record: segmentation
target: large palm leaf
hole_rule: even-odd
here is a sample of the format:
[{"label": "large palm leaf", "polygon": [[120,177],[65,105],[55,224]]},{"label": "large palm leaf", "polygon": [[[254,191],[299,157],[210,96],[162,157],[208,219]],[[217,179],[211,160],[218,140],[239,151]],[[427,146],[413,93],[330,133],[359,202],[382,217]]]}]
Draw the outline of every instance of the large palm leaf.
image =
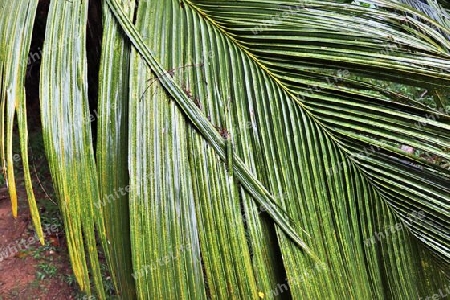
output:
[{"label": "large palm leaf", "polygon": [[[87,1],[51,1],[41,76],[41,104],[44,141],[66,226],[72,263],[81,287],[90,290],[84,248],[89,256],[99,297],[103,297],[94,241],[94,222],[108,260],[116,286],[123,298],[172,299],[232,298],[241,299],[272,297],[279,293],[298,299],[384,298],[407,299],[432,294],[444,285],[441,275],[449,258],[449,171],[402,150],[400,144],[449,160],[449,117],[441,110],[433,110],[404,95],[379,88],[377,79],[441,91],[450,81],[449,28],[410,7],[388,1],[371,1],[373,8],[327,1],[152,1],[107,1],[103,3],[104,26],[100,72],[98,144],[94,154],[88,119],[86,59],[84,47]],[[21,62],[8,60],[2,38],[2,60],[6,62],[2,91],[8,91],[10,68]],[[2,27],[3,32],[16,33],[20,28]],[[6,93],[2,100],[8,107],[13,99]],[[406,222],[408,230],[399,229],[400,220]],[[431,262],[430,252],[440,259]]]}]

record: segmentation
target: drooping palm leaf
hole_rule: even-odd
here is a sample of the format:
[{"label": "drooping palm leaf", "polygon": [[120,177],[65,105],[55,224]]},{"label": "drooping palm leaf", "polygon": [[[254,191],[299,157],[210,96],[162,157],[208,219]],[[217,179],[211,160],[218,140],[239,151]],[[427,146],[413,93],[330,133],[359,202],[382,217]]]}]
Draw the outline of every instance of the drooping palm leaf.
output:
[{"label": "drooping palm leaf", "polygon": [[[97,163],[94,162],[88,121],[83,27],[86,22],[86,1],[53,2],[48,23],[41,86],[44,135],[53,177],[63,212],[74,269],[83,289],[89,289],[84,251],[84,234],[97,288],[101,290],[92,228],[95,221],[116,285],[125,300],[134,296],[132,274],[138,298],[151,299],[239,299],[272,298],[281,292],[295,299],[389,298],[406,299],[429,295],[443,287],[442,275],[421,245],[426,245],[447,264],[449,256],[449,171],[400,149],[403,144],[449,160],[449,117],[441,111],[432,111],[403,95],[398,95],[355,78],[375,78],[438,90],[449,85],[449,28],[408,7],[387,1],[372,1],[374,9],[326,1],[140,1],[133,17],[134,1],[104,1],[104,31],[100,80]],[[322,263],[297,246],[304,242]],[[116,192],[129,187],[129,197]]]},{"label": "drooping palm leaf", "polygon": [[31,42],[31,34],[38,1],[35,0],[31,1],[23,1],[18,5],[14,3],[1,0],[0,4],[2,11],[7,12],[0,20],[0,62],[2,62],[0,89],[0,107],[1,122],[0,126],[1,138],[1,153],[0,157],[12,204],[12,214],[16,218],[18,209],[17,205],[16,180],[14,175],[13,160],[13,128],[15,115],[17,115],[17,122],[20,133],[20,151],[23,164],[25,185],[32,219],[41,243],[44,244],[44,238],[39,215],[33,190],[28,161],[28,136],[24,82],[28,59],[28,52]]},{"label": "drooping palm leaf", "polygon": [[[87,67],[85,45],[85,30],[88,5],[88,1],[51,1],[45,35],[46,39],[43,50],[41,71],[40,92],[42,128],[44,142],[51,172],[54,182],[64,222],[70,257],[75,275],[81,288],[89,292],[90,288],[89,274],[85,254],[88,255],[96,290],[100,297],[104,299],[104,291],[100,271],[94,224],[97,225],[98,233],[104,245],[106,241],[103,214],[94,211],[94,202],[99,199],[98,178],[92,143],[88,102]],[[105,253],[109,255],[108,248],[104,247]]]},{"label": "drooping palm leaf", "polygon": [[[114,17],[106,3],[103,5],[104,27],[102,46],[102,58],[99,76],[100,83],[98,113],[94,117],[98,117],[98,128],[97,161],[99,177],[100,198],[94,204],[96,209],[102,210],[104,215],[107,241],[104,246],[108,248],[111,253],[107,256],[111,270],[111,274],[116,289],[121,292],[121,296],[126,299],[131,299],[135,297],[131,257],[130,234],[130,211],[128,205],[127,189],[128,185],[128,172],[127,168],[128,154],[128,103],[130,56],[130,47],[123,38],[118,25],[115,21]],[[134,1],[124,2],[126,11],[134,13]]]}]

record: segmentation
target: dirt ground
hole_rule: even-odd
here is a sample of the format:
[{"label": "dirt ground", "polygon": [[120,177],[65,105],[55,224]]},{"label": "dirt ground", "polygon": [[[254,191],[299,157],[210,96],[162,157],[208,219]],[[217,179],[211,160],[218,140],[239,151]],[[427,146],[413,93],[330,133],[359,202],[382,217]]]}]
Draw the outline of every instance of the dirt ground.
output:
[{"label": "dirt ground", "polygon": [[50,230],[50,225],[45,233],[48,246],[41,246],[35,235],[30,215],[23,185],[18,183],[19,213],[17,219],[12,218],[10,201],[6,186],[0,189],[0,300],[13,299],[75,299],[74,284],[71,274],[69,260],[63,236],[59,237],[56,230]]}]

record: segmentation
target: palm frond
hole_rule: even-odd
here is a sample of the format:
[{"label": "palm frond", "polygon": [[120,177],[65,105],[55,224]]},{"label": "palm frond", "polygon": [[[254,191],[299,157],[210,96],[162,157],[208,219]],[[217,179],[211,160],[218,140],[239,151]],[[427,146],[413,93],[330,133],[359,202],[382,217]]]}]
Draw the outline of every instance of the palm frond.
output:
[{"label": "palm frond", "polygon": [[[249,22],[253,22],[258,17],[262,17],[257,15],[260,11],[253,13],[246,11],[245,17],[237,12],[236,14],[237,8],[242,7],[244,8],[249,7],[249,2],[241,2],[231,5],[232,4],[223,5],[223,2],[219,1],[213,3],[209,1],[202,6],[203,3],[195,3],[200,5],[196,7],[192,3],[188,3],[193,6],[198,15],[193,13],[189,14],[187,9],[184,10],[186,13],[186,19],[179,20],[180,24],[188,25],[188,28],[199,28],[195,33],[199,35],[190,36],[190,39],[182,41],[178,47],[173,44],[178,40],[174,37],[166,39],[171,40],[170,48],[163,49],[166,57],[170,49],[183,49],[183,45],[193,44],[187,49],[201,49],[199,53],[192,53],[192,57],[200,58],[200,61],[204,61],[205,57],[205,53],[213,53],[219,55],[210,63],[214,66],[205,67],[204,73],[205,79],[208,84],[207,88],[201,87],[201,81],[198,75],[194,75],[192,71],[187,71],[182,74],[185,78],[181,79],[184,83],[189,82],[194,82],[197,84],[189,91],[195,90],[198,94],[199,99],[202,99],[202,106],[205,107],[205,115],[210,115],[212,123],[216,122],[219,123],[226,118],[226,108],[224,107],[225,99],[231,98],[242,105],[240,110],[235,111],[232,113],[234,118],[242,117],[242,115],[247,115],[243,120],[237,121],[233,120],[231,124],[248,124],[252,122],[252,118],[259,118],[254,116],[256,115],[263,119],[256,121],[257,127],[261,126],[263,131],[260,134],[258,131],[258,136],[261,140],[262,147],[262,151],[258,165],[267,165],[269,177],[268,175],[267,178],[271,178],[273,181],[269,183],[270,189],[274,189],[282,187],[288,190],[285,194],[282,190],[278,190],[278,193],[287,195],[286,198],[290,200],[283,201],[282,206],[288,206],[288,212],[294,212],[290,215],[303,216],[308,207],[309,206],[303,207],[303,202],[309,199],[315,199],[314,203],[327,203],[331,197],[331,199],[340,199],[340,206],[345,198],[350,203],[354,202],[355,196],[347,193],[343,200],[342,194],[341,181],[336,180],[336,177],[341,178],[341,177],[346,178],[350,177],[350,174],[361,172],[361,161],[353,167],[355,163],[353,159],[349,160],[345,154],[349,155],[349,148],[351,147],[346,144],[354,140],[353,147],[358,142],[373,142],[374,139],[362,138],[362,133],[360,136],[356,135],[349,129],[343,132],[339,131],[340,128],[334,128],[335,124],[328,124],[325,122],[330,122],[330,114],[327,115],[328,119],[319,114],[323,111],[319,109],[312,109],[313,104],[308,103],[308,99],[312,103],[317,104],[326,104],[328,100],[335,105],[330,104],[334,110],[338,109],[337,105],[341,99],[345,99],[345,96],[333,94],[334,98],[324,96],[320,97],[320,94],[327,92],[331,94],[331,91],[321,91],[312,95],[305,100],[301,101],[296,95],[298,90],[299,83],[297,78],[302,78],[302,75],[300,71],[300,67],[295,68],[296,63],[300,64],[302,61],[299,56],[299,45],[297,41],[294,41],[296,51],[292,50],[292,54],[287,50],[289,46],[294,47],[289,44],[284,44],[280,41],[278,43],[268,40],[271,38],[267,34],[255,37],[255,36],[252,37],[253,41],[252,43],[246,41],[251,47],[247,45],[242,41],[239,41],[236,36],[242,37],[242,36],[246,37],[242,31],[246,30],[250,36],[250,28],[248,27],[243,29],[242,23],[248,18]],[[375,284],[377,290],[376,294],[381,295],[386,293],[394,297],[400,295],[406,295],[413,296],[417,295],[417,284],[422,278],[413,275],[410,277],[404,277],[398,278],[399,274],[414,274],[412,267],[418,265],[417,259],[418,257],[418,251],[411,239],[409,243],[407,241],[411,237],[403,236],[402,242],[393,241],[389,240],[389,246],[400,249],[399,252],[406,253],[410,253],[410,255],[405,256],[403,262],[399,263],[399,258],[391,255],[389,251],[383,255],[383,249],[379,249],[379,254],[371,254],[374,256],[370,256],[370,251],[368,251],[362,247],[363,241],[361,240],[355,244],[349,243],[350,237],[353,236],[351,229],[348,224],[342,223],[342,229],[337,223],[329,223],[329,226],[326,226],[327,228],[335,226],[335,228],[341,228],[338,236],[334,230],[334,234],[327,236],[326,232],[318,231],[315,237],[321,240],[318,244],[314,244],[315,248],[313,249],[322,249],[323,257],[327,257],[331,260],[329,263],[332,267],[332,269],[347,269],[345,279],[340,279],[328,274],[326,275],[322,274],[316,277],[320,284],[317,283],[305,286],[293,288],[291,287],[291,294],[299,296],[300,295],[311,297],[320,295],[324,292],[319,287],[325,286],[328,282],[329,289],[325,289],[328,294],[332,293],[336,297],[348,296],[352,297],[361,296],[367,296],[371,295],[373,291],[366,285],[362,282],[370,282]],[[315,2],[311,3],[311,7],[305,10],[306,14],[311,14],[311,19],[305,18],[295,18],[289,19],[289,24],[275,28],[272,28],[268,31],[274,31],[276,30],[281,31],[272,35],[275,39],[277,36],[285,35],[289,32],[282,31],[286,28],[289,28],[290,32],[295,28],[302,28],[307,26],[300,24],[294,26],[296,22],[306,21],[310,28],[314,24],[318,24],[318,20],[320,16],[326,15],[329,10],[330,14],[334,12],[339,8],[342,10],[342,5],[336,5],[329,8],[329,4],[319,4]],[[293,280],[296,278],[298,267],[300,265],[311,268],[311,261],[300,255],[296,252],[295,248],[290,247],[289,243],[283,244],[283,235],[279,236],[284,259],[283,261],[287,270],[288,279]],[[392,73],[392,69],[388,68],[387,63],[394,59],[393,55],[388,55],[390,59],[384,58],[380,59],[385,63],[374,63],[370,66],[374,69],[369,72],[365,72],[361,67],[363,64],[367,66],[367,62],[362,62],[361,57],[357,57],[357,54],[362,54],[362,50],[361,53],[356,53],[353,58],[348,58],[348,55],[341,59],[346,62],[342,62],[343,65],[352,66],[354,71],[363,74],[374,76],[374,70],[380,71],[386,70],[386,74],[390,72],[390,76],[394,76]],[[439,78],[435,78],[435,74],[432,75],[429,69],[438,67],[434,61],[438,55],[436,54],[439,49],[438,47],[435,51],[434,56],[430,54],[434,59],[430,59],[430,65],[426,65],[423,69],[415,72],[415,76],[418,72],[423,77],[428,75],[430,77],[425,79],[435,79],[426,81],[422,78],[420,80],[412,78],[409,84],[424,84],[422,85],[434,84],[438,86],[442,85],[449,77],[445,74],[439,74]],[[444,156],[448,155],[437,147],[446,145],[445,139],[443,140],[430,138],[426,142],[420,143],[420,147],[426,145],[427,150],[435,151]],[[356,256],[360,257],[361,262],[367,261],[371,257],[371,263],[372,269],[366,271],[368,275],[363,280],[361,276],[361,270],[356,267],[361,266],[365,263],[355,264],[351,269],[348,262]],[[375,130],[372,128],[377,127],[370,124],[365,125],[368,127],[370,126],[371,131],[367,130],[364,131],[364,125],[358,124],[355,126],[356,122],[352,119],[353,123],[345,122],[348,128],[349,127],[356,126],[354,128],[358,128],[360,130],[366,135],[370,133],[379,138],[387,138],[387,136],[380,136],[380,130],[384,129],[380,124],[376,124],[382,129]],[[345,87],[341,90],[349,92],[353,98],[353,104],[360,99],[365,99],[368,103],[368,93],[363,90],[354,88],[349,90]],[[377,258],[381,254],[386,261],[392,260],[391,263],[395,265],[398,270],[398,273],[385,272],[379,262]],[[179,8],[178,5],[172,5],[172,9],[168,9],[166,17],[163,19],[173,20],[171,21],[182,19],[177,16],[179,15],[174,12],[180,11],[180,15],[184,16],[183,12],[183,8]],[[132,40],[138,48],[139,52],[147,59],[146,56],[151,56],[149,51],[142,50],[142,43],[136,42],[137,38],[136,35],[129,30],[130,24],[127,24],[125,30],[129,35],[133,36]],[[384,197],[386,196],[380,192],[375,192],[375,190],[368,189],[361,191],[361,194],[366,195],[366,201],[371,198],[375,201],[380,201],[382,195]],[[330,60],[334,62],[339,62],[336,57],[332,57],[331,53],[334,54],[333,49],[329,49],[325,47],[327,49],[322,56],[318,55],[313,55],[313,58],[317,58],[318,61],[323,60]],[[233,142],[238,150],[245,145],[254,145],[253,141],[245,143],[240,140],[244,138],[239,134],[236,136],[232,130],[231,135],[236,137]],[[375,38],[374,38],[368,34],[365,38],[365,43],[372,42],[371,46],[376,46],[376,40],[381,39],[388,40],[381,30]],[[178,100],[178,104],[182,107],[190,104],[181,102],[178,98],[184,101],[189,101],[189,99],[182,99],[183,97],[179,95],[179,91],[174,91],[169,87],[165,86],[168,90],[172,97]],[[396,159],[396,156],[401,156],[401,151],[393,147],[392,145],[386,142],[382,144],[389,152],[390,156]],[[405,77],[406,73],[412,73],[411,67],[399,59],[397,59],[398,65],[402,66],[403,70],[396,69],[394,70],[403,74],[401,75]],[[325,152],[317,153],[317,149],[322,149],[329,144],[335,144],[334,151],[338,151],[338,154],[344,155],[344,158],[340,157],[336,154]],[[330,250],[325,248],[320,248],[320,245],[328,244],[333,240],[335,244],[341,246],[338,248],[343,248],[347,250],[334,249],[335,253],[334,255],[330,254]],[[317,227],[319,223],[318,219],[315,221],[308,220],[311,222],[305,222],[304,227],[308,232],[315,232],[321,228],[314,228],[314,223]],[[343,220],[345,213],[352,209],[350,208],[345,209],[333,207],[332,211],[341,211],[341,213],[337,213],[330,221],[334,219],[337,220]],[[208,44],[204,42],[202,43],[199,41],[213,41],[212,37],[218,34],[218,32],[231,32],[232,35],[225,35],[225,37],[219,40],[214,43]],[[380,216],[389,216],[384,222],[388,223],[394,220],[391,214],[391,217],[386,209],[387,208],[381,209],[375,214],[375,218],[379,218]],[[449,200],[444,197],[448,196],[445,186],[441,185],[439,188],[439,194],[443,199],[439,202],[444,205]],[[237,84],[241,82],[251,83],[252,81],[250,75],[254,76],[259,72],[262,79],[259,79],[260,82],[266,82],[265,86],[259,85],[257,79],[253,79],[253,84],[247,84],[247,87]],[[357,105],[356,107],[352,107],[354,112],[358,115],[359,119],[357,120],[361,120],[369,114]],[[310,166],[311,157],[320,157],[329,163],[328,168],[318,162],[320,161],[313,160],[317,165]],[[340,174],[326,174],[326,171],[337,164],[341,164],[343,170],[336,172]],[[304,152],[310,155],[308,156],[302,157],[302,160],[290,168],[289,165],[292,164],[292,160],[296,158],[298,154]],[[160,34],[163,32],[163,36],[171,36],[170,32],[163,31],[163,27],[158,27],[159,23],[149,27],[152,28]],[[296,174],[307,174],[309,179],[300,178],[293,184],[286,181],[287,178],[296,178]],[[353,282],[361,280],[361,284],[356,288],[348,291],[348,282]],[[446,46],[446,40],[439,37],[437,31],[432,31],[430,35],[434,35],[433,38],[437,38],[443,44],[439,47]],[[426,44],[425,42],[430,42],[431,38],[425,37],[423,45],[419,45],[422,47],[425,45],[430,49],[437,46],[435,43],[430,43]],[[324,182],[328,182],[333,179],[335,190],[330,190],[330,187],[323,186],[317,183]],[[405,134],[405,129],[403,129],[395,135],[395,141],[403,142],[404,138],[402,139],[401,135]],[[390,289],[386,290],[381,283],[383,277],[388,277]],[[427,122],[426,118],[421,118],[417,116],[412,117],[408,115],[409,119],[408,121],[411,122],[411,120],[423,122]],[[315,62],[314,64],[310,64],[306,61],[307,66],[303,66],[302,71],[306,70],[308,73],[308,66],[311,71],[319,62]],[[438,128],[432,128],[428,131],[436,130],[434,131],[441,131],[447,129],[447,126],[439,123]],[[282,165],[284,169],[277,171],[279,170],[270,167],[270,163],[275,161],[277,165]],[[248,73],[239,70],[242,65],[247,66],[246,64],[244,64],[245,59],[249,60],[248,65]],[[434,220],[439,220],[438,211],[434,210],[430,215],[430,218]],[[233,64],[233,69],[231,66],[232,59],[226,59],[227,56],[235,58],[235,57],[239,58],[238,63]],[[348,111],[345,116],[341,117],[335,113],[332,115],[334,119],[343,119],[348,118]],[[279,122],[283,119],[283,110],[287,114],[288,119],[284,119],[284,122],[280,123],[273,123],[273,119]],[[292,70],[287,71],[285,66],[289,60],[294,67]],[[236,84],[228,83],[222,78],[227,78],[227,76],[231,77]],[[389,100],[381,97],[376,97],[374,103],[382,101],[386,102]],[[362,14],[362,12],[367,13],[367,11],[361,8],[352,8],[353,10]],[[343,19],[339,19],[335,22],[351,21],[349,17],[344,16]],[[445,53],[439,53],[442,57],[440,62],[446,63],[446,57]],[[399,131],[392,124],[389,128],[390,133]],[[403,55],[408,56],[409,61],[413,59],[413,57],[408,55],[408,51],[400,51]],[[252,104],[245,101],[254,98],[259,100],[258,104],[252,102]],[[139,9],[146,11],[148,10],[153,12],[155,10],[148,9],[146,5],[142,5]],[[155,70],[159,76],[163,71],[155,67],[155,65],[150,64]],[[174,64],[170,62],[166,64],[166,69],[173,69]],[[179,64],[183,66],[188,64],[190,60],[187,59]],[[358,186],[355,184],[349,184],[352,188],[351,190],[357,190]],[[205,25],[199,15],[211,23]],[[266,95],[271,95],[271,101],[264,101]],[[317,213],[317,209],[309,208],[309,213]],[[369,183],[365,181],[368,176],[364,176],[363,186],[369,185]],[[429,142],[434,143],[439,143],[434,147],[427,146]],[[359,144],[359,151],[363,150],[365,145],[362,143]],[[249,107],[255,107],[259,107],[259,110],[255,111],[250,110]],[[326,216],[322,216],[319,220],[323,218],[326,219],[327,214],[326,209],[322,209]],[[189,111],[184,110],[188,117],[192,120],[192,118]],[[374,224],[384,223],[383,221],[377,220],[373,220]],[[283,139],[284,135],[286,131],[291,133],[293,135],[289,135]],[[390,16],[394,18],[394,13],[386,13],[386,17]],[[154,43],[162,47],[158,38]],[[301,132],[305,132],[301,139],[297,135]],[[398,172],[398,168],[396,171],[391,164],[391,172]],[[424,199],[431,202],[437,200],[434,198]],[[292,199],[299,199],[300,194],[300,199],[304,199],[306,200],[297,202]],[[254,94],[255,90],[260,91],[262,90],[262,94]],[[418,47],[419,44],[414,45],[419,48],[417,50],[423,52],[423,48]],[[441,232],[434,231],[433,235],[438,236]],[[301,120],[303,123],[296,124],[294,120]],[[354,230],[360,226],[365,226],[366,224],[357,223],[358,225]],[[223,15],[229,16],[228,20],[224,21]],[[397,116],[398,112],[394,110],[395,114],[391,112],[392,116]],[[291,82],[294,75],[297,80],[296,82]],[[279,99],[274,100],[273,95],[278,95]],[[432,205],[424,203],[430,209],[432,210]],[[164,82],[168,76],[159,79]],[[276,71],[279,66],[281,61],[281,65],[279,72]],[[306,122],[310,123],[309,127],[305,127]],[[295,210],[296,202],[300,206]],[[270,111],[271,120],[267,119]],[[147,147],[154,144],[154,142],[150,142]],[[312,33],[310,32],[305,32],[305,36]],[[259,66],[263,71],[255,69]],[[336,90],[335,86],[331,86],[332,90]],[[284,78],[277,74],[283,73]],[[253,89],[248,87],[250,86],[259,88]],[[385,112],[390,112],[388,109],[384,108]],[[333,65],[334,69],[340,65]],[[140,82],[142,82],[142,87],[145,83],[145,80]],[[318,98],[323,101],[317,103]],[[298,117],[294,117],[294,113],[295,111]],[[224,122],[223,122],[218,126],[224,126]],[[202,177],[202,183],[205,179],[204,175]],[[379,189],[379,185],[375,185],[375,188]],[[227,51],[221,52],[222,49],[227,49]],[[355,217],[351,218],[354,220],[357,215],[355,211]],[[270,61],[270,59],[275,59],[278,61]],[[376,110],[368,108],[371,112]],[[398,33],[391,30],[392,34]],[[442,248],[440,253],[445,253]],[[269,15],[270,11],[268,10],[266,15]],[[218,18],[221,22],[215,22]],[[266,84],[272,80],[272,84]],[[344,119],[342,123],[334,122],[340,124],[344,124]],[[401,170],[402,166],[396,166]],[[375,12],[372,17],[375,19]],[[286,42],[293,42],[292,39]],[[362,229],[357,229],[356,232],[360,231]],[[370,15],[366,18],[370,20]],[[121,18],[121,23],[125,19]],[[329,26],[334,25],[335,28],[337,24],[333,24]],[[367,51],[363,54],[367,56]],[[408,133],[412,137],[413,133]],[[377,138],[376,143],[380,143]],[[146,149],[143,145],[141,149]],[[366,175],[363,171],[361,175]],[[340,163],[341,159],[345,162]],[[378,286],[374,283],[379,282]],[[389,29],[387,24],[385,28]],[[280,49],[278,51],[277,49],[279,45]],[[308,187],[305,193],[305,187]],[[214,15],[217,10],[218,14]],[[412,138],[407,141],[411,142]],[[113,8],[117,9],[117,5]],[[238,28],[235,32],[234,28]],[[369,34],[373,35],[373,31]],[[400,31],[397,35],[401,35]],[[198,44],[194,43],[198,40]],[[314,135],[314,139],[310,138]],[[203,159],[207,162],[207,158]],[[289,157],[290,161],[286,161]],[[370,183],[373,184],[374,179]],[[332,216],[328,215],[328,219]],[[373,226],[369,222],[369,226]],[[321,235],[321,239],[317,237]],[[186,3],[183,7],[186,8]],[[226,9],[229,9],[228,14]],[[252,93],[248,90],[253,90]],[[287,144],[291,147],[286,147]],[[142,175],[137,177],[142,178]],[[237,30],[240,31],[238,35]],[[409,75],[408,79],[412,77]],[[382,105],[378,103],[379,106],[383,106]],[[416,146],[417,142],[413,145]],[[285,19],[283,22],[287,22]],[[220,69],[220,72],[216,71]],[[297,91],[294,87],[297,87]],[[221,92],[217,92],[218,89]],[[315,95],[319,93],[319,96]],[[383,123],[386,123],[385,119]],[[269,131],[267,127],[270,127]],[[317,141],[323,141],[320,143]],[[330,206],[324,206],[328,208]],[[172,221],[172,218],[168,219]],[[282,63],[287,62],[283,65]],[[316,44],[316,49],[318,48]],[[308,228],[308,226],[313,228]],[[142,88],[143,91],[146,91]],[[344,32],[342,34],[343,37]],[[356,167],[356,169],[352,168]],[[315,98],[317,99],[310,99]]]},{"label": "palm frond", "polygon": [[[96,222],[100,238],[105,245],[106,235],[102,214],[97,213],[94,209],[94,202],[99,199],[98,176],[94,156],[91,133],[87,91],[87,68],[85,48],[85,31],[88,5],[87,1],[51,1],[45,34],[46,42],[43,48],[41,70],[40,91],[42,130],[46,153],[64,222],[70,257],[75,275],[82,290],[90,291],[89,273],[85,255],[88,255],[94,282],[97,292],[103,300],[105,296],[101,275],[94,227]],[[109,249],[104,247],[105,252]]]},{"label": "palm frond", "polygon": [[16,181],[14,173],[13,146],[13,134],[14,118],[17,114],[17,123],[19,128],[20,142],[20,150],[24,171],[24,178],[32,220],[41,243],[44,244],[44,238],[39,215],[33,190],[28,160],[28,135],[26,111],[26,104],[24,84],[28,57],[28,50],[30,46],[32,29],[38,0],[31,1],[23,1],[18,5],[14,3],[1,2],[2,10],[9,12],[0,19],[0,29],[1,33],[0,46],[0,61],[2,61],[2,73],[0,85],[1,96],[0,111],[1,119],[0,123],[1,141],[0,143],[1,147],[0,157],[12,204],[12,215],[17,218],[18,203],[16,187]]},{"label": "palm frond", "polygon": [[[99,84],[99,121],[96,153],[93,148],[89,119],[85,47],[86,1],[53,1],[50,8],[41,72],[41,110],[45,145],[67,232],[71,260],[81,288],[91,293],[87,257],[91,266],[96,292],[104,299],[95,240],[97,231],[117,289],[123,299],[257,299],[288,295],[295,299],[409,299],[430,295],[442,287],[449,258],[449,189],[450,171],[405,149],[402,145],[449,162],[450,118],[442,107],[428,107],[404,93],[387,90],[379,83],[388,81],[441,93],[450,83],[450,26],[433,15],[440,12],[436,5],[433,14],[404,3],[381,0],[366,1],[371,7],[340,1],[254,1],[192,0],[155,2],[107,0],[103,2],[104,26]],[[3,77],[8,76],[8,69],[26,59],[23,54],[17,63],[5,62],[4,50],[0,57],[4,64]],[[2,106],[8,90],[1,84]],[[442,260],[432,261],[430,252]],[[6,49],[3,35],[1,49]]]},{"label": "palm frond", "polygon": [[[116,290],[121,292],[121,296],[125,299],[131,299],[135,298],[130,239],[130,211],[128,201],[129,182],[128,173],[128,104],[130,61],[130,46],[123,38],[119,27],[106,3],[103,5],[104,27],[102,46],[101,63],[99,77],[100,82],[98,111],[93,118],[98,117],[98,137],[96,154],[99,185],[99,199],[94,203],[95,209],[99,210],[104,217],[106,237],[103,247],[108,249],[106,256],[111,270],[111,274]],[[130,16],[134,11],[134,2],[130,1],[124,7]]]}]

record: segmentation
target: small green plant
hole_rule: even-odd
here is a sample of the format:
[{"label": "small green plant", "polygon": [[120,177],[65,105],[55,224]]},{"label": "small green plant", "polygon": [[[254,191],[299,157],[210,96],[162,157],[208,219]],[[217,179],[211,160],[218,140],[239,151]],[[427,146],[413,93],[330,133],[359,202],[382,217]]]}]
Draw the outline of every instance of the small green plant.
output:
[{"label": "small green plant", "polygon": [[56,276],[58,270],[56,266],[51,263],[40,263],[38,266],[38,270],[36,271],[36,275],[37,279],[42,280],[43,280],[46,278],[52,278]]},{"label": "small green plant", "polygon": [[89,296],[83,292],[79,291],[77,291],[74,297],[75,297],[76,300],[94,300],[97,298],[93,295]]},{"label": "small green plant", "polygon": [[[45,245],[32,249],[32,254],[33,258],[38,259],[42,259],[46,258],[45,253],[51,251],[56,251],[56,247],[53,246],[47,242]],[[46,259],[53,260],[53,257],[49,257]]]},{"label": "small green plant", "polygon": [[62,275],[62,278],[63,282],[67,283],[69,286],[73,286],[76,282],[76,280],[75,275],[71,274],[65,274],[67,275]]}]

